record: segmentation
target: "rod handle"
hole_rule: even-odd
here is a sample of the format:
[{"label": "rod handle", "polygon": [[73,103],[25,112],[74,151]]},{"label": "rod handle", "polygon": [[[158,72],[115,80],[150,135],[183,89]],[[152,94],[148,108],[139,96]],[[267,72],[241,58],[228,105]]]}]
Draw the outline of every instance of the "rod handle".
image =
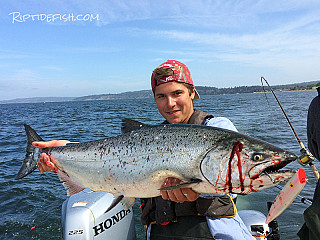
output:
[{"label": "rod handle", "polygon": [[319,180],[319,173],[316,168],[314,164],[311,162],[310,161],[309,165],[313,173],[317,180]]}]

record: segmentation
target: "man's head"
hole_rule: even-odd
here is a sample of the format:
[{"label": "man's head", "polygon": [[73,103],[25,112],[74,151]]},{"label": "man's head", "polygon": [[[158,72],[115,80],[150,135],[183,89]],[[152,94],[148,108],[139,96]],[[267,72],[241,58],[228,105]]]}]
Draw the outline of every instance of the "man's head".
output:
[{"label": "man's head", "polygon": [[189,120],[194,111],[193,106],[193,100],[199,99],[199,95],[195,89],[193,83],[190,72],[186,66],[182,63],[175,60],[168,60],[155,69],[152,74],[151,79],[151,84],[157,106],[159,111],[164,118],[170,123],[188,123]]},{"label": "man's head", "polygon": [[191,76],[190,72],[186,65],[176,60],[167,60],[167,61],[158,66],[153,72],[151,78],[151,83],[152,91],[155,92],[155,87],[161,84],[170,82],[175,81],[180,83],[184,83],[190,85],[189,87],[191,87],[192,86],[195,91],[195,100],[199,99],[200,97],[197,91],[195,90],[193,82]]}]

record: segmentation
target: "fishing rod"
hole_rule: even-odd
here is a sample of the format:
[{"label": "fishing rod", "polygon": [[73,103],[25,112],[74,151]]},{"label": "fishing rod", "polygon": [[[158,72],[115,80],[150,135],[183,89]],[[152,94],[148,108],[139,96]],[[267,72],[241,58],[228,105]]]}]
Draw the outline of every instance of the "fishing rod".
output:
[{"label": "fishing rod", "polygon": [[266,79],[263,77],[261,77],[261,82],[263,87],[263,80],[266,82],[276,100],[282,111],[294,134],[300,146],[300,153],[302,154],[299,158],[299,163],[303,166],[309,165],[313,173],[317,180],[319,179],[319,173],[316,168],[313,162],[315,158],[314,157],[305,147],[303,143],[300,139],[292,124],[290,120],[273,90]]}]

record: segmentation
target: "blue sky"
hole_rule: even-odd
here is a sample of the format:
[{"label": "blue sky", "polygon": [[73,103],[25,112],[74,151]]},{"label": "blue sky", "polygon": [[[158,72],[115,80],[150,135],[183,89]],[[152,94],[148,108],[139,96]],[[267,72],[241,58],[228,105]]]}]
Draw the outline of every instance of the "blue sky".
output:
[{"label": "blue sky", "polygon": [[[150,89],[150,76],[153,69],[167,59],[176,59],[185,63],[189,68],[195,84],[202,86],[227,87],[250,85],[260,85],[260,77],[264,76],[273,85],[320,80],[320,1],[314,0],[276,1],[272,0],[256,1],[251,0],[235,1],[219,0],[213,1],[137,0],[133,1],[109,0],[49,0],[45,1],[35,0],[1,0],[0,16],[0,100],[29,97],[60,96],[80,96]],[[91,21],[87,18],[90,14],[96,18]]]}]

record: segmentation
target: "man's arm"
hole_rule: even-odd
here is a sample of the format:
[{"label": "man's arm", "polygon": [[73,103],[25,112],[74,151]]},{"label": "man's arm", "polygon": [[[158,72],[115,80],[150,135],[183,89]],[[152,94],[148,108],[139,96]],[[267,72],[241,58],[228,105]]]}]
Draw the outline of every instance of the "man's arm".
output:
[{"label": "man's arm", "polygon": [[227,118],[223,117],[215,117],[207,120],[204,124],[204,125],[209,126],[221,128],[229,130],[236,131],[237,133],[237,130],[233,123]]},{"label": "man's arm", "polygon": [[[50,156],[45,153],[41,153],[41,155],[38,164],[38,168],[40,173],[44,173],[45,171],[56,172],[57,172],[58,169],[57,168],[53,162],[52,156]],[[51,140],[53,141],[41,142],[33,142],[32,144],[33,146],[41,149],[44,148],[56,147],[60,146],[64,146],[69,143],[71,142],[67,140]]]},{"label": "man's arm", "polygon": [[[161,193],[162,198],[165,200],[170,200],[175,202],[182,203],[186,201],[195,201],[200,195],[200,193],[195,192],[190,188],[179,188],[181,189],[177,189],[169,191],[160,191]],[[161,188],[163,187],[167,187],[179,184],[183,182],[178,179],[170,177],[166,179],[166,181],[162,184]]]}]

